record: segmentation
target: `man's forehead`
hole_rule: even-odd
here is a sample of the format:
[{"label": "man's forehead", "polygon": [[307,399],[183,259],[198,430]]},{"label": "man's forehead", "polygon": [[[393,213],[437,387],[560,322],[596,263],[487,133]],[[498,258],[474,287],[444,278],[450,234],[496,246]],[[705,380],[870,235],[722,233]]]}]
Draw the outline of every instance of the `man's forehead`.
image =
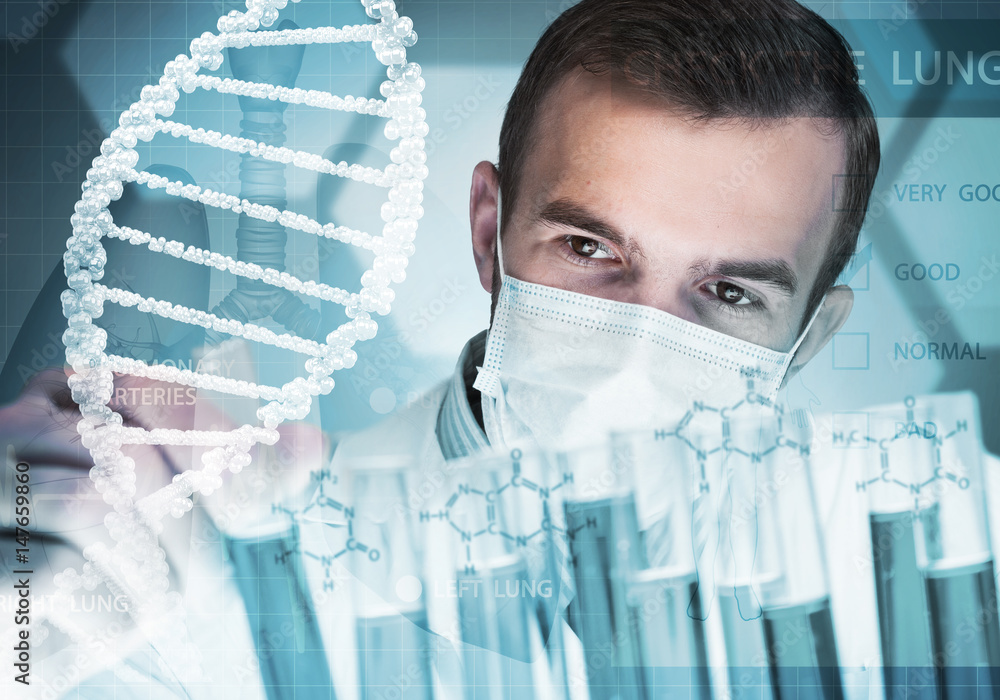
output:
[{"label": "man's forehead", "polygon": [[800,202],[823,200],[825,213],[832,212],[833,175],[844,172],[844,138],[829,121],[800,117],[755,122],[733,119],[693,119],[664,100],[637,88],[616,87],[612,76],[573,75],[547,100],[537,125],[534,142],[525,159],[523,176],[537,180],[531,183],[537,204],[544,207],[547,191],[567,180],[629,175],[640,196],[691,201],[686,193],[654,189],[675,174],[674,185],[712,186],[714,198],[720,206],[732,205],[745,196],[774,200],[775,211],[794,211]]},{"label": "man's forehead", "polygon": [[700,244],[722,250],[734,241],[751,246],[759,239],[759,255],[782,249],[797,257],[823,256],[836,221],[833,193],[834,175],[844,172],[845,146],[843,136],[830,121],[797,116],[780,120],[694,119],[663,98],[628,83],[622,75],[594,75],[581,70],[567,75],[547,98],[523,166],[521,182],[524,203],[536,216],[553,201],[569,199],[617,221],[639,238],[664,227],[702,232]]},{"label": "man's forehead", "polygon": [[644,136],[650,139],[662,138],[689,139],[702,135],[730,136],[733,142],[766,142],[769,148],[792,136],[809,137],[816,147],[843,157],[847,150],[842,131],[836,119],[810,116],[762,117],[751,115],[700,115],[668,96],[630,82],[621,72],[611,71],[595,74],[580,68],[564,75],[544,97],[534,129],[535,145],[543,145],[559,135],[576,136],[566,141],[577,147],[593,150],[610,144],[614,137],[627,133],[631,136],[638,120],[646,129]]}]

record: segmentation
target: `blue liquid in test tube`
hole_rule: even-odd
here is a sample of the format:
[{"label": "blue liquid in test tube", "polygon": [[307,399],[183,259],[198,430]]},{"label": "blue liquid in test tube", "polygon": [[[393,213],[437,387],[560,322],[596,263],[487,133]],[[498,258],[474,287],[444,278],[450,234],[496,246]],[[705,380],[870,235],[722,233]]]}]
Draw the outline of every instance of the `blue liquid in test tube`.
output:
[{"label": "blue liquid in test tube", "polygon": [[565,505],[566,529],[570,536],[575,595],[570,605],[570,621],[582,644],[591,700],[643,700],[639,641],[631,623],[627,601],[629,572],[620,559],[625,548],[638,553],[638,524],[633,495],[611,497],[593,501],[567,501]]},{"label": "blue liquid in test tube", "polygon": [[381,700],[392,697],[401,700],[430,700],[433,696],[433,677],[431,669],[431,652],[428,640],[426,613],[422,610],[416,610],[405,615],[392,610],[383,615],[372,615],[359,617],[356,622],[359,663],[359,680],[362,700]]},{"label": "blue liquid in test tube", "polygon": [[494,561],[478,570],[457,572],[459,619],[465,668],[465,699],[470,700],[500,700],[515,692],[523,700],[532,700],[534,696],[531,656],[531,623],[537,616],[528,586],[534,585],[520,556],[511,555],[504,561]]},{"label": "blue liquid in test tube", "polygon": [[243,598],[260,665],[261,677],[269,700],[288,700],[305,697],[332,700],[336,697],[317,620],[303,574],[298,546],[298,528],[293,525],[283,533],[269,538],[228,539],[229,554],[237,573],[235,580]]}]

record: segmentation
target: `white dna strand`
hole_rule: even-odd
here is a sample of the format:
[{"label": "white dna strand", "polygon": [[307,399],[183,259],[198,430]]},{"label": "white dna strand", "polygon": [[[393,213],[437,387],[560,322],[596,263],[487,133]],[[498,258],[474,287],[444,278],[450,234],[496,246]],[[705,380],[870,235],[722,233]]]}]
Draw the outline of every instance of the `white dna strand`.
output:
[{"label": "white dna strand", "polygon": [[[389,285],[402,282],[422,211],[422,191],[427,172],[423,138],[428,132],[420,94],[424,84],[419,65],[406,61],[406,49],[417,41],[410,18],[399,16],[392,0],[360,0],[368,16],[378,22],[352,26],[269,30],[288,0],[247,0],[245,12],[233,11],[218,20],[218,35],[207,32],[190,43],[190,53],[168,63],[158,84],[143,87],[140,100],[123,113],[88,172],[71,222],[73,229],[64,259],[69,289],[61,296],[68,327],[64,334],[67,361],[75,372],[68,382],[82,415],[77,431],[94,459],[90,480],[111,509],[104,520],[112,546],[99,541],[85,548],[82,570],[67,569],[56,577],[57,594],[46,619],[80,645],[89,635],[68,613],[70,595],[102,584],[123,601],[134,623],[182,655],[180,666],[198,668],[197,650],[187,645],[179,594],[169,592],[168,567],[157,537],[166,514],[180,518],[193,507],[191,496],[221,488],[223,471],[237,472],[250,464],[253,445],[276,443],[280,422],[305,418],[314,398],[333,389],[332,373],[355,364],[354,343],[375,337],[378,326],[372,315],[388,315],[394,294]],[[287,164],[389,190],[380,213],[385,225],[380,236],[331,223],[323,225],[304,215],[283,209],[283,192],[264,188],[260,198],[243,198],[136,170],[138,141],[149,142],[158,133],[251,157],[257,168],[283,169]],[[340,162],[284,147],[282,134],[260,132],[260,139],[220,133],[169,120],[181,94],[200,90],[385,118],[384,135],[395,144],[384,170]],[[108,332],[93,323],[107,304],[117,304],[204,329],[209,341],[226,334],[304,354],[307,376],[299,376],[281,386],[269,386],[106,353]],[[225,49],[338,43],[367,42],[388,72],[379,99],[346,96],[205,74],[222,68]],[[105,237],[126,240],[137,246],[253,281],[252,291],[266,287],[278,303],[266,307],[233,293],[212,311],[185,307],[102,284],[107,256],[100,240]],[[122,196],[125,181],[240,215],[240,225],[263,238],[274,235],[265,260],[247,261],[241,249],[236,259],[116,224],[107,206]],[[116,372],[266,402],[256,411],[260,425],[245,424],[229,432],[130,427],[110,405]],[[349,244],[373,253],[373,266],[361,275],[361,292],[350,292],[274,269],[283,260],[285,227]],[[176,475],[171,483],[136,501],[135,464],[121,449],[136,444],[206,447],[201,465]],[[320,341],[309,336],[317,330],[316,313],[292,293],[343,306],[348,320]],[[254,322],[269,315],[289,332],[278,333]]]}]

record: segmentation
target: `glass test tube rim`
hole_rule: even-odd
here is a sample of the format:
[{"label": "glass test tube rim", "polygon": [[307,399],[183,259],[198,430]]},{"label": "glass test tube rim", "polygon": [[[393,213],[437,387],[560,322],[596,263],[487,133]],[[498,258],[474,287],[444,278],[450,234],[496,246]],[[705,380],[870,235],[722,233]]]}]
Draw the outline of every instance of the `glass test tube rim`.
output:
[{"label": "glass test tube rim", "polygon": [[[901,401],[882,403],[860,409],[867,413],[894,414],[899,415],[901,406],[904,410],[911,408],[916,411],[927,411],[932,412],[936,400],[952,400],[963,398],[971,401],[977,413],[981,412],[977,395],[972,390],[959,390],[946,392],[909,395]],[[908,400],[912,400],[912,405],[907,405]]]},{"label": "glass test tube rim", "polygon": [[236,535],[224,532],[225,539],[233,543],[242,544],[259,543],[287,537],[298,537],[298,524],[292,516],[273,520],[270,524],[262,525],[255,525],[252,533]]},{"label": "glass test tube rim", "polygon": [[475,572],[468,573],[460,566],[455,567],[459,576],[473,576],[483,578],[495,578],[497,573],[526,568],[526,563],[523,557],[517,552],[511,552],[506,554],[499,555],[480,560],[473,558],[472,562],[475,566]]},{"label": "glass test tube rim", "polygon": [[[447,467],[443,472],[450,481],[463,478],[481,478],[491,472],[513,471],[514,465],[540,465],[540,474],[557,466],[554,457],[557,453],[539,448],[524,448],[502,449],[488,448],[482,452],[447,461]],[[503,480],[502,485],[509,482]]]},{"label": "glass test tube rim", "polygon": [[[625,498],[637,496],[636,476],[633,465],[629,464],[627,468],[617,469],[615,436],[624,436],[647,433],[652,431],[643,430],[614,433],[608,433],[603,441],[574,448],[554,451],[553,464],[560,474],[573,473],[574,479],[566,495],[562,495],[561,499],[566,503],[586,503],[591,504],[610,498]],[[592,471],[593,460],[603,457],[616,470],[612,483],[593,486],[598,474]],[[577,474],[575,469],[583,467],[585,474]],[[585,476],[589,477],[589,482],[585,480]]]},{"label": "glass test tube rim", "polygon": [[925,566],[919,567],[922,574],[928,578],[940,578],[962,573],[970,573],[995,560],[992,551],[986,555],[977,554],[938,560]]},{"label": "glass test tube rim", "polygon": [[[374,605],[370,607],[364,607],[364,615],[356,611],[352,613],[354,619],[359,620],[366,620],[384,618],[395,616],[399,616],[404,617],[412,622],[415,617],[419,618],[421,615],[426,618],[427,614],[427,610],[426,606],[417,605],[401,606],[394,606],[383,601],[382,603]],[[381,599],[377,594],[373,593],[373,597]]]},{"label": "glass test tube rim", "polygon": [[[367,480],[386,479],[397,479],[403,490],[394,495],[383,493],[377,498],[387,504],[391,502],[405,505],[406,497],[405,489],[410,479],[417,475],[416,467],[418,462],[414,456],[398,454],[386,455],[368,455],[345,460],[344,467],[345,486],[348,490],[352,499],[356,498],[359,485]],[[371,524],[384,524],[391,518],[391,510],[388,506],[380,518],[368,510],[365,515]],[[371,494],[365,498],[372,499]],[[344,522],[348,521],[345,515]]]},{"label": "glass test tube rim", "polygon": [[673,566],[659,566],[639,569],[629,573],[629,584],[639,586],[645,586],[672,580],[697,580],[699,577],[698,570],[679,565]]},{"label": "glass test tube rim", "polygon": [[507,470],[512,470],[515,462],[519,463],[525,459],[524,457],[516,460],[511,457],[509,453],[489,451],[484,453],[464,457],[448,462],[447,473],[450,480],[466,478],[481,478],[486,475]]},{"label": "glass test tube rim", "polygon": [[399,453],[391,453],[379,455],[367,455],[345,458],[343,465],[348,475],[400,472],[407,473],[413,470],[419,462],[413,454]]},{"label": "glass test tube rim", "polygon": [[733,591],[737,589],[752,591],[755,586],[762,591],[766,587],[770,587],[781,583],[783,576],[777,572],[772,574],[763,574],[758,577],[752,578],[743,577],[735,578],[720,577],[720,582],[716,587],[725,594],[730,595],[729,591]]},{"label": "glass test tube rim", "polygon": [[563,503],[565,510],[576,506],[593,506],[607,502],[608,507],[620,506],[630,504],[634,505],[635,497],[634,491],[629,491],[613,494],[601,494],[595,497],[585,497],[581,498],[575,496],[565,499]]},{"label": "glass test tube rim", "polygon": [[770,617],[779,617],[787,613],[792,612],[797,615],[801,615],[803,610],[807,610],[810,613],[820,611],[830,606],[832,601],[829,591],[826,595],[788,603],[761,605],[762,613]]}]

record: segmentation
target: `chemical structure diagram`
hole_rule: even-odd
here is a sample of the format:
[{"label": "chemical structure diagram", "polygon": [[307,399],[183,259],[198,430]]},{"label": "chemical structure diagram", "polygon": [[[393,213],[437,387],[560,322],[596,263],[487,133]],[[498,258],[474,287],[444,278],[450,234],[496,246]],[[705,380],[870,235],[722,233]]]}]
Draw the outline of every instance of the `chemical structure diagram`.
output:
[{"label": "chemical structure diagram", "polygon": [[[286,565],[290,557],[298,555],[316,562],[323,568],[324,576],[322,587],[323,592],[332,591],[336,585],[331,571],[335,561],[352,552],[358,552],[363,555],[371,562],[378,562],[382,557],[381,550],[357,539],[354,533],[357,514],[355,508],[340,501],[327,494],[339,481],[329,468],[310,471],[310,481],[316,485],[316,492],[310,503],[304,508],[300,510],[291,509],[280,503],[271,503],[271,514],[282,513],[296,525],[296,532],[301,521],[310,520],[320,522],[326,527],[345,531],[342,548],[330,554],[317,553],[301,547],[301,541],[297,538],[285,542],[282,550],[274,555],[274,565]],[[323,509],[329,509],[340,515],[342,522],[334,521],[314,515]]]},{"label": "chemical structure diagram", "polygon": [[[915,413],[916,399],[909,395],[903,403],[906,408],[905,421],[895,421],[891,436],[879,438],[861,434],[857,429],[848,433],[838,432],[833,434],[834,444],[876,446],[879,450],[880,474],[855,483],[856,492],[866,492],[870,486],[881,483],[888,484],[907,491],[915,498],[915,508],[919,509],[917,501],[922,491],[936,483],[947,481],[955,484],[959,489],[966,490],[972,485],[969,478],[954,471],[942,461],[942,447],[948,442],[969,431],[968,419],[956,419],[953,427],[943,435],[938,424],[932,421],[918,421]],[[925,440],[929,446],[933,446],[933,463],[930,477],[918,482],[905,481],[893,472],[892,448],[901,441],[910,439]]]},{"label": "chemical structure diagram", "polygon": [[[512,449],[509,456],[511,472],[509,480],[490,489],[478,488],[467,483],[459,484],[449,497],[443,508],[434,512],[423,510],[419,512],[419,522],[444,521],[456,532],[464,546],[464,574],[476,574],[476,568],[473,552],[473,542],[479,538],[491,537],[503,539],[517,547],[525,548],[548,532],[557,536],[566,536],[566,530],[554,522],[550,510],[550,495],[574,481],[574,474],[567,472],[562,474],[558,482],[550,486],[543,486],[522,475],[522,461],[524,454],[521,449]],[[498,502],[510,489],[527,491],[536,495],[539,500],[541,520],[533,530],[526,534],[519,534],[509,531],[503,520],[498,517]],[[474,529],[467,524],[459,524],[453,516],[453,510],[462,499],[471,499],[474,504],[485,506],[485,522],[481,522],[482,527]]]},{"label": "chemical structure diagram", "polygon": [[[698,493],[709,493],[711,488],[706,471],[707,458],[718,453],[741,456],[753,464],[759,464],[777,450],[787,449],[808,457],[811,448],[785,436],[786,411],[784,406],[773,401],[755,391],[753,377],[747,377],[747,391],[743,399],[731,406],[720,408],[711,406],[696,400],[673,431],[654,430],[654,439],[659,440],[675,439],[688,448],[697,460],[699,473]],[[777,423],[777,430],[773,442],[755,445],[755,450],[748,445],[742,445],[733,436],[732,423],[741,419],[740,410],[753,411],[758,415],[761,410],[771,413]],[[704,437],[710,434],[719,436],[718,445],[709,449],[692,434],[691,428],[694,423],[701,423],[699,435]],[[805,426],[805,417],[796,410],[793,420],[800,428]],[[718,421],[718,431],[710,430],[705,424],[706,418]]]},{"label": "chemical structure diagram", "polygon": [[[439,508],[416,510],[410,514],[412,527],[446,522],[464,548],[463,574],[476,573],[475,545],[491,538],[504,541],[511,547],[527,549],[550,536],[568,543],[580,529],[597,527],[596,520],[588,518],[569,530],[554,517],[551,502],[564,489],[578,480],[571,470],[556,474],[557,459],[548,459],[554,479],[545,485],[524,476],[522,464],[527,457],[521,449],[513,449],[503,458],[506,472],[496,477],[489,488],[482,488],[482,484],[458,483]],[[789,421],[801,428],[805,426],[805,416],[795,411],[788,417],[784,406],[755,391],[754,376],[746,376],[746,394],[731,406],[717,407],[695,400],[674,428],[652,430],[654,441],[674,440],[688,450],[697,463],[699,495],[712,491],[706,467],[708,458],[719,453],[743,459],[752,464],[761,464],[777,451],[808,457],[811,445],[793,439],[786,434]],[[280,504],[272,504],[272,511],[285,513],[293,522],[312,520],[343,533],[342,544],[327,555],[300,549],[297,542],[277,556],[282,557],[297,554],[318,563],[325,571],[323,590],[332,589],[335,584],[330,572],[335,561],[350,553],[359,553],[371,563],[379,562],[384,552],[355,536],[356,520],[363,515],[353,506],[333,497],[339,477],[328,468],[312,471],[311,478],[317,489],[312,503],[297,512]],[[776,420],[777,431],[766,444],[742,445],[731,428],[734,422],[760,415],[763,410]],[[537,499],[537,508],[529,509],[539,520],[518,523],[521,532],[515,532],[501,515],[506,498],[522,499],[529,495]],[[478,508],[481,514],[470,523],[455,518],[456,508],[468,512]],[[710,448],[704,446],[705,435],[711,435],[717,444]],[[318,517],[318,510],[336,513],[338,518]]]}]

